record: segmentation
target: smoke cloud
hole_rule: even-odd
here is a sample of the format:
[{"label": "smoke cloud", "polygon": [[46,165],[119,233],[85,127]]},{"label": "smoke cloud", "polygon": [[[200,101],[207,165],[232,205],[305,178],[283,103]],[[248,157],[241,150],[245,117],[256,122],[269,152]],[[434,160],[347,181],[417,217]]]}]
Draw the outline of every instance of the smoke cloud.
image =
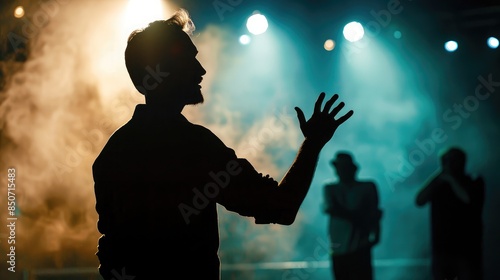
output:
[{"label": "smoke cloud", "polygon": [[[136,103],[144,103],[143,96],[136,92],[126,72],[123,56],[127,37],[131,29],[123,30],[123,19],[126,9],[121,1],[54,1],[46,1],[44,6],[34,4],[21,27],[11,34],[27,43],[30,54],[25,62],[6,61],[3,65],[7,82],[1,93],[0,116],[1,124],[0,169],[16,168],[16,204],[17,208],[16,247],[16,271],[54,268],[97,267],[96,249],[98,237],[91,165],[113,131],[130,119]],[[200,52],[199,59],[208,72],[203,83],[206,104],[186,109],[184,113],[191,121],[208,126],[242,157],[246,157],[262,172],[279,178],[286,169],[273,159],[298,147],[300,135],[290,108],[269,101],[270,113],[258,115],[239,111],[233,107],[235,97],[230,95],[236,89],[215,85],[222,82],[218,74],[228,76],[228,69],[241,67],[232,62],[228,53],[234,47],[228,44],[228,33],[221,28],[209,26],[202,30],[197,30],[193,39]],[[276,226],[254,227],[252,220],[232,215],[221,209],[221,239],[224,245],[221,255],[224,262],[278,260],[291,250],[295,233]],[[262,88],[283,86],[273,85],[269,79],[266,84],[252,89],[262,92]],[[6,254],[2,254],[2,274],[6,271]],[[1,191],[7,194],[7,182],[3,176]],[[165,15],[172,14],[176,7],[165,7]],[[250,77],[244,81],[249,86],[256,77]],[[8,246],[2,241],[2,252],[7,252]],[[7,213],[2,210],[2,220],[7,220]],[[243,244],[239,237],[235,239],[236,234],[245,237]],[[237,246],[237,251],[231,252],[231,246]],[[261,93],[261,97],[266,98],[267,93]]]},{"label": "smoke cloud", "polygon": [[[338,132],[321,154],[312,186],[294,225],[287,227],[272,225],[254,225],[253,220],[219,209],[221,246],[220,253],[223,266],[232,264],[291,261],[329,261],[329,255],[323,252],[326,235],[327,216],[321,212],[322,186],[336,177],[329,162],[338,150],[350,150],[359,164],[360,179],[373,179],[378,185],[383,216],[381,243],[375,248],[374,257],[380,259],[419,259],[429,257],[428,211],[414,206],[415,193],[428,176],[438,168],[438,154],[441,149],[454,144],[463,146],[470,156],[468,168],[475,174],[483,174],[488,188],[498,181],[498,112],[498,94],[482,101],[461,123],[447,121],[442,115],[456,104],[463,104],[474,92],[478,75],[499,80],[500,74],[487,67],[476,67],[489,58],[478,57],[476,63],[461,79],[454,77],[451,70],[433,65],[435,57],[414,53],[413,62],[376,39],[349,59],[341,53],[331,61],[322,56],[318,62],[311,53],[323,52],[302,37],[306,30],[282,30],[270,19],[270,29],[245,46],[239,44],[232,30],[221,25],[209,24],[196,30],[193,39],[199,51],[198,58],[207,71],[203,81],[204,104],[187,107],[183,112],[190,121],[207,126],[241,157],[245,157],[261,172],[280,180],[292,162],[303,138],[293,108],[299,105],[309,117],[318,94],[323,90],[329,95],[337,92],[355,114]],[[9,168],[16,169],[16,271],[51,268],[97,267],[96,249],[98,237],[91,166],[111,134],[131,117],[135,104],[144,103],[144,98],[134,88],[125,69],[124,52],[128,35],[133,27],[126,17],[128,11],[124,1],[73,1],[51,0],[31,4],[24,19],[7,39],[14,49],[26,43],[29,51],[26,62],[3,61],[1,65],[5,83],[0,92],[0,158],[2,205],[7,193],[7,177],[2,174]],[[230,271],[225,275],[239,279],[295,279],[328,278],[331,271],[323,267],[309,270],[294,270],[292,274],[276,270],[264,276],[253,270]],[[485,204],[486,244],[498,244],[498,227],[494,227],[499,191],[491,187]],[[407,266],[379,270],[384,279],[408,279],[411,275],[424,275],[420,266],[413,274]],[[11,279],[7,271],[8,234],[3,229],[0,233],[0,279]],[[435,129],[440,129],[446,140],[429,144]],[[485,253],[490,268],[499,255],[491,250]],[[173,4],[164,6],[164,14],[167,18],[177,7]],[[0,219],[6,222],[9,214],[1,209]]]}]

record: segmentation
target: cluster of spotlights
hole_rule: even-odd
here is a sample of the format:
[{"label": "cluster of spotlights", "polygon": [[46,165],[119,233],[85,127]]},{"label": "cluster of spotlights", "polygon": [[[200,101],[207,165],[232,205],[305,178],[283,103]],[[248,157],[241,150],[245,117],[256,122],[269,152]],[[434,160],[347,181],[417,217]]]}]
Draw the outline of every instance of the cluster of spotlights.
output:
[{"label": "cluster of spotlights", "polygon": [[[253,35],[259,35],[265,33],[267,30],[269,25],[266,17],[256,10],[251,16],[249,16],[246,22],[246,29]],[[354,21],[346,24],[343,29],[343,35],[346,40],[350,42],[356,42],[360,40],[364,37],[365,33],[363,25],[358,22]],[[444,49],[449,52],[455,52],[459,46],[457,41],[452,40],[445,42]],[[495,37],[489,37],[486,41],[487,46],[492,49],[497,49],[499,46],[499,39]],[[249,34],[244,34],[240,36],[239,41],[242,45],[246,45],[250,43],[252,38]],[[325,50],[330,51],[334,49],[336,44],[334,40],[329,39],[325,41],[324,46]],[[14,11],[14,16],[17,18],[22,18],[25,12],[23,6],[17,6]],[[399,39],[402,37],[402,33],[398,30],[394,32],[394,38]]]},{"label": "cluster of spotlights", "polygon": [[[358,22],[354,21],[346,24],[343,29],[343,35],[346,40],[352,43],[359,41],[364,38],[365,32],[363,25]],[[444,49],[449,52],[453,52],[457,50],[459,46],[457,41],[451,40],[444,43]],[[492,49],[497,49],[499,46],[499,39],[495,37],[489,37],[486,41],[487,46]],[[334,49],[335,45],[335,41],[329,39],[325,41],[324,46],[325,50],[330,51]],[[402,38],[402,34],[400,30],[396,30],[393,34],[394,38],[398,39]]]},{"label": "cluster of spotlights", "polygon": [[[264,15],[257,11],[256,11],[250,16],[249,16],[246,22],[246,27],[249,33],[253,35],[260,35],[266,32],[269,26],[267,19]],[[249,34],[244,34],[240,36],[239,41],[242,45],[246,45],[250,43],[252,38]]]}]

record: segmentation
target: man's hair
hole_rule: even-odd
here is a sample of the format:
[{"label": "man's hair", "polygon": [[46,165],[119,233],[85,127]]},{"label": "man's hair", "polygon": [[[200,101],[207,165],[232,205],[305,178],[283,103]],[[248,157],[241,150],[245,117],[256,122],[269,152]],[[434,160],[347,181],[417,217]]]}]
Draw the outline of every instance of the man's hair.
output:
[{"label": "man's hair", "polygon": [[146,75],[150,74],[150,71],[154,71],[158,65],[167,66],[169,61],[182,50],[178,43],[181,36],[187,35],[191,36],[195,30],[195,26],[187,11],[183,9],[178,9],[173,16],[166,20],[159,20],[151,22],[147,27],[135,30],[129,36],[125,53],[125,62],[127,70],[134,85],[142,94],[146,94],[143,82]]}]

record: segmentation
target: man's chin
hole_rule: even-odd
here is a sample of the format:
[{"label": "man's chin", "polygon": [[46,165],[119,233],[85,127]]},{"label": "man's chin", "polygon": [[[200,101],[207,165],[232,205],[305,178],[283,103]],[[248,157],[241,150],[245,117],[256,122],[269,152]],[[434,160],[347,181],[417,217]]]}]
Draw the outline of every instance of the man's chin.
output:
[{"label": "man's chin", "polygon": [[186,105],[191,105],[202,104],[204,102],[204,98],[200,91],[198,91],[198,92],[188,97],[186,101]]}]

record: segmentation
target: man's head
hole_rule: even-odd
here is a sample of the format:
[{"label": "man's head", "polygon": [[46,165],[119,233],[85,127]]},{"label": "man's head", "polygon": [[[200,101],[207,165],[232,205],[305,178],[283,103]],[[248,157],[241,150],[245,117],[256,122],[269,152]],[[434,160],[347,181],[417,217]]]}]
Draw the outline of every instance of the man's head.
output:
[{"label": "man's head", "polygon": [[332,159],[330,163],[334,166],[340,181],[351,181],[355,179],[356,173],[358,169],[356,164],[353,161],[352,155],[348,152],[343,151],[336,153],[336,158]]},{"label": "man's head", "polygon": [[447,150],[441,155],[441,163],[443,171],[447,172],[451,174],[458,175],[465,173],[466,160],[466,156],[465,152],[461,149],[457,147],[452,147]]},{"label": "man's head", "polygon": [[200,84],[203,76],[206,72],[196,58],[197,50],[190,37],[195,27],[187,12],[181,9],[168,19],[155,21],[149,24],[146,28],[133,31],[129,37],[125,53],[126,67],[134,85],[146,98],[146,103],[161,103],[176,102],[182,105],[203,103]]}]

